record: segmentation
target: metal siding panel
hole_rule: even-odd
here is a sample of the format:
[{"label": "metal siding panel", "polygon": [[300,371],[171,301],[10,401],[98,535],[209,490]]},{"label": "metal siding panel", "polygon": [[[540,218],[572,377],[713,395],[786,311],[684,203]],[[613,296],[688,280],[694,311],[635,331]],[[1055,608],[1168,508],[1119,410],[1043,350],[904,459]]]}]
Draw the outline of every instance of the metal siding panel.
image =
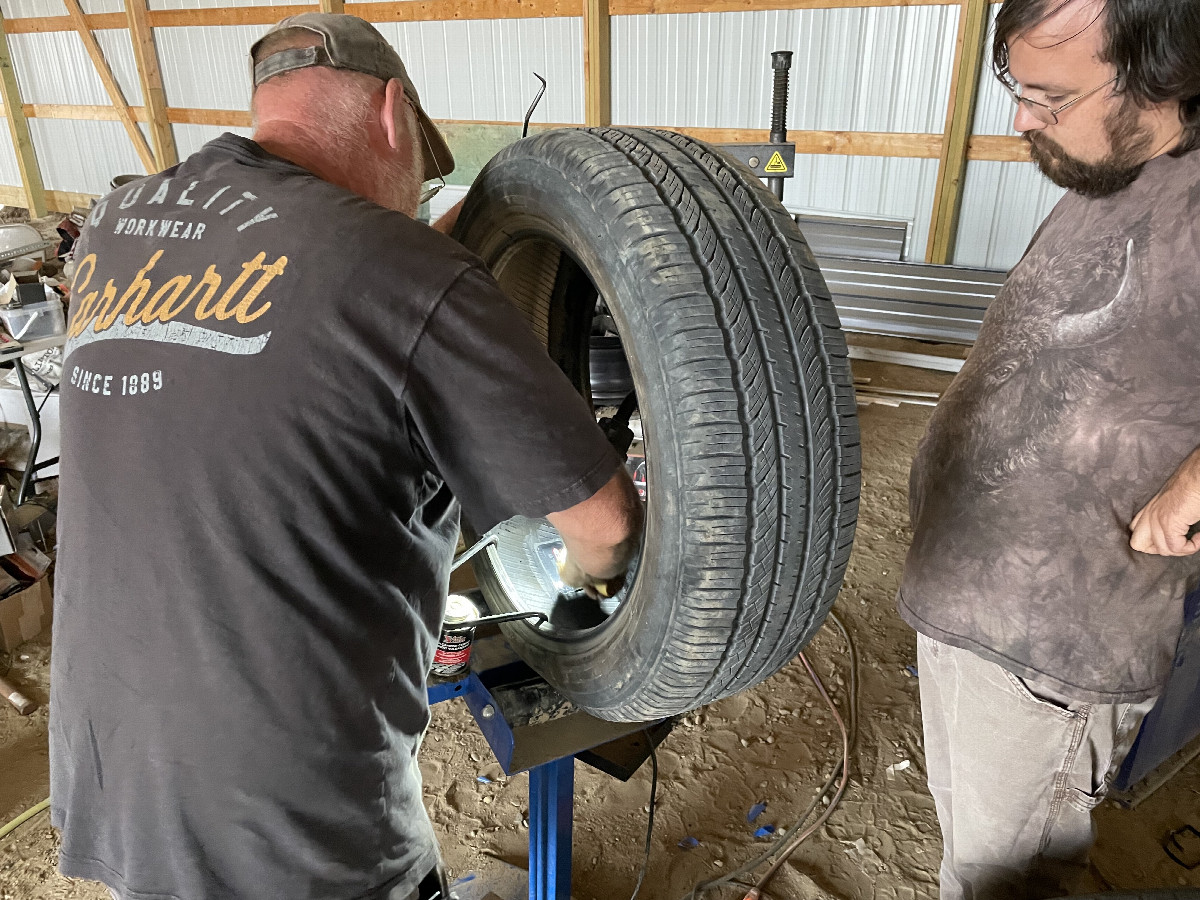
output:
[{"label": "metal siding panel", "polygon": [[238,110],[248,110],[250,98],[249,48],[270,27],[262,25],[245,26],[190,26],[154,29],[167,104],[172,107]]},{"label": "metal siding panel", "polygon": [[[125,28],[115,30],[101,30],[94,32],[98,43],[128,104],[138,106],[143,104],[140,80],[129,31]],[[89,67],[94,69],[89,60]]]},{"label": "metal siding panel", "polygon": [[706,127],[765,128],[769,126],[771,89],[770,52],[790,48],[794,53],[788,124],[792,129],[927,132],[941,133],[944,125],[958,15],[954,5],[865,9],[805,10],[614,17],[613,22],[613,80],[614,120],[622,123]]},{"label": "metal siding panel", "polygon": [[1046,179],[1032,162],[970,161],[967,166],[958,240],[953,260],[954,264],[1007,270],[1020,259],[1037,228],[1065,192]]},{"label": "metal siding panel", "polygon": [[[72,32],[25,33],[8,35],[8,42],[23,102],[37,104],[111,105],[110,99],[79,35]],[[94,34],[128,103],[141,106],[141,90],[131,43],[127,30],[100,30]]]},{"label": "metal siding panel", "polygon": [[110,179],[119,174],[144,174],[144,169],[122,125],[118,122],[47,119],[30,119],[29,126],[40,164],[46,189],[101,194],[108,193]]},{"label": "metal siding panel", "polygon": [[[67,14],[65,6],[60,0],[5,0],[3,7],[5,18],[41,17],[46,16],[63,16]],[[90,3],[83,8],[90,11]]]},{"label": "metal siding panel", "polygon": [[21,187],[22,182],[16,153],[10,131],[6,126],[0,129],[0,184]]},{"label": "metal siding panel", "polygon": [[73,32],[51,32],[47,33],[28,33],[8,35],[8,41],[22,99],[25,103],[44,104],[109,105],[109,99],[78,35]]},{"label": "metal siding panel", "polygon": [[230,132],[250,138],[250,128],[187,124],[174,124],[172,127],[180,159],[183,160],[200,149],[204,144],[226,132]]},{"label": "metal siding panel", "polygon": [[486,21],[379,23],[379,30],[400,53],[420,93],[423,106],[432,118],[493,121],[521,121],[539,86],[532,72],[542,74],[548,81],[548,90],[532,121],[577,123],[583,120],[582,18],[554,18]]},{"label": "metal siding panel", "polygon": [[785,204],[789,209],[825,213],[850,213],[863,216],[878,216],[909,221],[910,227],[905,260],[923,260],[927,241],[939,161],[932,159],[916,159],[814,155],[798,154],[795,177],[785,181]]}]

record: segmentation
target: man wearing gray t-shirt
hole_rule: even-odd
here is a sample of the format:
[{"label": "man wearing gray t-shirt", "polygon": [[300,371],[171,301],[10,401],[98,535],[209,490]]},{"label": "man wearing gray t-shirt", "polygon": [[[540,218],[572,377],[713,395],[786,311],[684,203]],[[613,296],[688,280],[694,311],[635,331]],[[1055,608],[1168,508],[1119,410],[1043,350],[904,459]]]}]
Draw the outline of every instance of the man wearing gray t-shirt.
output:
[{"label": "man wearing gray t-shirt", "polygon": [[942,900],[1004,900],[1056,896],[1082,880],[1093,835],[1090,816],[1167,679],[1182,626],[1183,600],[1200,572],[1200,540],[1188,536],[1200,513],[1200,370],[1195,361],[1200,329],[1200,108],[1200,0],[1006,0],[996,22],[993,65],[1017,104],[1015,123],[1045,175],[1069,190],[1041,227],[988,312],[973,352],[935,412],[912,467],[910,503],[914,535],[898,597],[901,614],[917,631],[928,775],[944,837]]},{"label": "man wearing gray t-shirt", "polygon": [[430,718],[425,686],[443,616],[460,509],[478,533],[513,515],[545,516],[557,527],[567,548],[563,579],[591,592],[625,571],[640,534],[641,502],[593,415],[477,258],[451,239],[415,221],[422,183],[451,171],[453,160],[394,50],[365,20],[313,12],[284,20],[253,47],[255,138],[223,134],[171,169],[126,186],[98,202],[78,243],[63,387],[63,452],[50,733],[52,816],[62,833],[61,872],[106,883],[119,900],[448,900],[436,839],[423,804],[416,755]]}]

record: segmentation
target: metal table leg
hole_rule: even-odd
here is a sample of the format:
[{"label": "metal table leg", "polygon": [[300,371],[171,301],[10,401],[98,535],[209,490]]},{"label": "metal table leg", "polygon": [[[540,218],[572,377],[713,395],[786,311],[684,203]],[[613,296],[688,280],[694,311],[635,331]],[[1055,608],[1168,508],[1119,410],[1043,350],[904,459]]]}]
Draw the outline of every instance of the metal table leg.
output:
[{"label": "metal table leg", "polygon": [[566,757],[535,767],[529,771],[529,900],[570,900],[571,894],[574,766],[574,757]]}]

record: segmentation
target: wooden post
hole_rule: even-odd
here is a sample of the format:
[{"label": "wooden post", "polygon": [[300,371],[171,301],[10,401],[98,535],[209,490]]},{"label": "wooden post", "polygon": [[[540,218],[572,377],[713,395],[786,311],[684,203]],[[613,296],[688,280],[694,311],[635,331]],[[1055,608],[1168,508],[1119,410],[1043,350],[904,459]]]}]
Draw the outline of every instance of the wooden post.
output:
[{"label": "wooden post", "polygon": [[584,0],[585,74],[585,123],[590,126],[606,126],[612,123],[611,100],[611,23],[608,0]]},{"label": "wooden post", "polygon": [[320,7],[320,11],[326,13],[331,13],[342,14],[345,12],[344,5],[344,0],[319,0]]},{"label": "wooden post", "polygon": [[78,32],[116,111],[121,122],[124,126],[148,174],[153,173],[157,171],[154,155],[140,128],[134,119],[122,92],[106,60],[100,47],[89,27],[78,0],[63,0],[76,31]]},{"label": "wooden post", "polygon": [[0,12],[0,94],[2,94],[6,117],[11,135],[21,177],[27,207],[31,217],[38,218],[47,215],[46,199],[43,181],[23,107],[5,33],[3,29],[4,19]]},{"label": "wooden post", "polygon": [[148,0],[126,0],[125,5],[131,39],[138,71],[157,169],[162,170],[178,163],[178,155],[172,129],[167,116],[167,109],[158,56],[152,32],[147,20]]},{"label": "wooden post", "polygon": [[988,25],[989,0],[961,0],[959,26],[946,123],[926,258],[929,263],[947,264],[953,253],[958,228],[967,158],[967,148],[972,129],[979,85],[979,77]]}]

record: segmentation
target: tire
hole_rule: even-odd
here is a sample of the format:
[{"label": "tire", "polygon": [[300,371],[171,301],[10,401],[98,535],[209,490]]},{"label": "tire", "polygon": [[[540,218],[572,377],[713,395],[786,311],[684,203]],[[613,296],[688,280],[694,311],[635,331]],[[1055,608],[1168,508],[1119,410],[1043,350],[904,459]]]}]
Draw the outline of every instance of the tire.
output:
[{"label": "tire", "polygon": [[503,626],[514,650],[574,703],[600,718],[644,722],[684,712],[757,684],[793,659],[820,627],[840,588],[853,539],[859,492],[860,451],[852,381],[845,342],[825,283],[795,222],[752,174],[700,142],[670,132],[607,128],[556,130],[518,141],[488,163],[466,198],[455,235],[485,261],[568,377],[588,396],[590,328],[600,300],[615,323],[635,386],[648,460],[646,530],[633,581],[612,603],[568,602],[545,594],[545,578],[521,580],[540,565],[528,555],[552,530],[545,523],[519,526],[475,559],[476,575],[493,611],[546,609],[551,624]]}]

